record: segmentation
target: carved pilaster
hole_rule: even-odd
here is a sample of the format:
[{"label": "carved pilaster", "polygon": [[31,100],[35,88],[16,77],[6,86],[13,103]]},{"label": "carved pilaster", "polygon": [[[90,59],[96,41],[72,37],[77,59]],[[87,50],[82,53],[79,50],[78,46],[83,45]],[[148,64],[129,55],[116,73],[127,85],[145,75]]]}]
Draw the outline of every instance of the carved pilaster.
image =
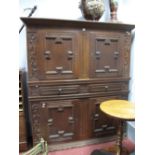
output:
[{"label": "carved pilaster", "polygon": [[123,61],[123,74],[125,77],[129,77],[129,73],[130,65],[129,66],[130,62],[130,50],[131,40],[131,36],[130,32],[126,32],[124,36],[125,37],[124,40],[124,46]]},{"label": "carved pilaster", "polygon": [[32,80],[38,79],[38,72],[37,72],[38,70],[37,65],[36,50],[36,37],[37,39],[36,34],[35,32],[30,32],[32,33],[28,33],[28,53],[29,69],[29,79]]},{"label": "carved pilaster", "polygon": [[40,139],[41,138],[40,127],[40,108],[38,104],[32,104],[31,108],[32,110],[32,127],[33,135],[35,135],[33,138],[33,143],[37,143]]}]

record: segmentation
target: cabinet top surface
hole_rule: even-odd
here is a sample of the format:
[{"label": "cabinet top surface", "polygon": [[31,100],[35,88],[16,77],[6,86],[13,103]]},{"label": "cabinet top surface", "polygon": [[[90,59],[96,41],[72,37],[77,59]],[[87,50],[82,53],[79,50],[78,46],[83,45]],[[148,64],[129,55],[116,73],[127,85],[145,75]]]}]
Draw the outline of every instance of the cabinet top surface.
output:
[{"label": "cabinet top surface", "polygon": [[118,23],[103,22],[93,21],[77,20],[72,20],[60,19],[56,19],[40,18],[32,18],[22,17],[21,19],[27,27],[36,26],[41,27],[43,26],[48,27],[46,26],[63,28],[67,27],[72,28],[83,28],[98,29],[115,30],[124,30],[129,31],[135,28],[135,25],[131,24],[127,24],[118,22]]}]

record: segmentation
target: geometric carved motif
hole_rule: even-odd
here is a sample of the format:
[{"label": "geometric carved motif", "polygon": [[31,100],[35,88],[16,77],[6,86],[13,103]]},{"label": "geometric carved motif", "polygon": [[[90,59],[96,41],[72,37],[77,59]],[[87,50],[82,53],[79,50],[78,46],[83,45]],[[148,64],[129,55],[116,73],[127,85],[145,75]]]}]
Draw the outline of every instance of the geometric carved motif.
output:
[{"label": "geometric carved motif", "polygon": [[33,80],[38,79],[37,76],[38,78],[38,74],[37,70],[38,72],[37,66],[36,51],[37,53],[36,48],[36,39],[37,37],[35,32],[31,33],[28,33],[28,50],[29,52],[28,57],[29,55],[28,60],[30,62],[29,65],[29,78]]},{"label": "geometric carved motif", "polygon": [[108,38],[99,37],[95,38],[95,45],[94,54],[96,59],[95,60],[95,73],[98,74],[103,74],[107,75],[112,73],[116,74],[117,73],[118,75],[119,69],[119,59],[120,53],[118,43],[119,45],[119,39],[117,38]]},{"label": "geometric carved motif", "polygon": [[[46,35],[45,38],[45,49],[44,56],[46,61],[45,61],[46,71],[45,71],[47,75],[54,75],[59,74],[57,75],[73,74],[74,64],[74,58],[73,45],[73,40],[72,36],[68,36],[62,35],[61,36],[57,34],[58,35]],[[60,60],[61,58],[61,62]]]},{"label": "geometric carved motif", "polygon": [[124,56],[123,61],[124,59],[123,64],[124,64],[123,67],[123,71],[124,75],[128,77],[129,75],[129,70],[130,56],[130,48],[131,40],[131,36],[130,32],[126,32],[124,36]]},{"label": "geometric carved motif", "polygon": [[75,128],[75,122],[74,113],[73,109],[74,109],[72,102],[71,104],[70,101],[64,101],[63,103],[61,102],[56,102],[49,106],[48,109],[48,127],[49,137],[49,141],[53,142],[57,142],[71,140],[75,134],[74,132]]},{"label": "geometric carved motif", "polygon": [[40,109],[39,104],[35,103],[34,105],[33,103],[31,107],[32,111],[32,127],[33,135],[35,135],[33,138],[33,142],[36,143],[40,140],[41,136],[40,129],[40,124],[41,126],[40,121],[40,117],[41,117],[40,113]]}]

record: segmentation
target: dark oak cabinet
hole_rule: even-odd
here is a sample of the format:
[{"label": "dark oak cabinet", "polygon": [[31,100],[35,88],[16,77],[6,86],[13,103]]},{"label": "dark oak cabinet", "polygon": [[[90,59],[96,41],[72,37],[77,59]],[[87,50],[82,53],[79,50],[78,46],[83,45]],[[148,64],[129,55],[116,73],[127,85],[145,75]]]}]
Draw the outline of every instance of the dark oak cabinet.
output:
[{"label": "dark oak cabinet", "polygon": [[85,21],[64,20],[52,19],[28,18],[22,18],[22,21],[27,25],[27,43],[28,77],[28,94],[32,131],[33,143],[36,144],[42,136],[46,141],[47,139],[49,145],[80,141],[83,140],[91,140],[95,138],[102,138],[116,134],[116,121],[100,112],[99,106],[101,102],[110,99],[127,99],[129,91],[129,79],[130,59],[131,31],[136,26],[132,25],[119,23],[109,23]]}]

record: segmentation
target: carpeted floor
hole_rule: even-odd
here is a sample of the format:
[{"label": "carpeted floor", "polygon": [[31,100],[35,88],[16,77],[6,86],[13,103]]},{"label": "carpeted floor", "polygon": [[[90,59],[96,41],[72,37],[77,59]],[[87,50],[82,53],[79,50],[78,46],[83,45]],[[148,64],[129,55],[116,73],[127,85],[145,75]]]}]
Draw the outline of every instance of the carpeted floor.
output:
[{"label": "carpeted floor", "polygon": [[[95,150],[104,150],[108,151],[110,150],[115,154],[113,149],[111,148],[115,148],[112,146],[115,146],[115,141],[112,142],[102,143],[101,144],[89,145],[82,147],[74,148],[70,149],[66,149],[58,151],[49,152],[48,155],[91,155],[91,153]],[[126,148],[123,154],[121,155],[128,155],[133,152],[134,152],[135,147],[134,143],[130,140],[126,138],[126,139],[123,140],[123,147]],[[22,155],[22,153],[18,154],[21,155]],[[99,155],[101,154],[96,154]]]},{"label": "carpeted floor", "polygon": [[[113,146],[115,145],[115,142],[110,142],[106,143],[93,145],[89,145],[84,147],[76,148],[68,149],[59,151],[49,152],[48,155],[89,155],[95,150],[108,150]],[[123,147],[127,148],[126,149],[125,153],[121,154],[124,155],[130,155],[128,154],[134,152],[135,147],[133,143],[128,139],[124,139],[123,142]]]}]

